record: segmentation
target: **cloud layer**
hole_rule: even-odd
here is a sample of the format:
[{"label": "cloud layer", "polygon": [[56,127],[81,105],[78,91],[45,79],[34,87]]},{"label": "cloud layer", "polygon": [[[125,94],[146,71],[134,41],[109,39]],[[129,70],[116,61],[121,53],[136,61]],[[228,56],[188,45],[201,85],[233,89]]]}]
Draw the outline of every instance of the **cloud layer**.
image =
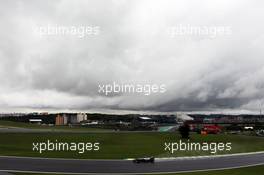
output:
[{"label": "cloud layer", "polygon": [[[136,0],[132,1],[124,0],[80,0],[74,1],[62,0],[34,1],[19,0],[14,2],[4,1],[0,3],[0,99],[0,110],[20,108],[31,109],[89,110],[93,108],[106,109],[169,111],[200,111],[230,109],[255,111],[259,109],[264,97],[264,36],[263,11],[264,3],[253,0],[218,0],[213,2],[209,0],[198,1],[192,0],[185,1],[165,0]],[[107,96],[98,93],[98,85],[112,82],[127,83],[156,84],[165,84],[167,89],[166,93],[156,94],[149,96],[123,93]],[[36,32],[36,27],[50,26],[100,26],[100,31],[99,35],[81,38],[71,35],[43,36]],[[169,30],[180,25],[204,28],[216,28],[227,27],[231,33],[212,36],[205,34],[189,34],[172,36]]]}]

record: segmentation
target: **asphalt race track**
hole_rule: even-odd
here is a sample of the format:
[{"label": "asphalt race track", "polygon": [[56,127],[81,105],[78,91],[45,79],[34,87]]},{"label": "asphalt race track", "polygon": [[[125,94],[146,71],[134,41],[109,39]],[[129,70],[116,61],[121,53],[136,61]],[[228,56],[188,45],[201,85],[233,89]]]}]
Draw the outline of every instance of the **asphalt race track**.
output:
[{"label": "asphalt race track", "polygon": [[128,160],[84,160],[62,159],[29,158],[21,157],[8,157],[0,156],[0,171],[15,172],[15,171],[36,172],[49,172],[72,173],[107,173],[107,174],[111,173],[115,174],[120,173],[120,174],[137,173],[147,173],[170,172],[197,171],[198,170],[223,169],[230,168],[247,166],[260,164],[264,164],[264,153],[255,153],[257,154],[235,155],[231,156],[209,157],[186,158],[182,158],[163,160],[157,160],[154,164],[148,163],[135,164]]}]

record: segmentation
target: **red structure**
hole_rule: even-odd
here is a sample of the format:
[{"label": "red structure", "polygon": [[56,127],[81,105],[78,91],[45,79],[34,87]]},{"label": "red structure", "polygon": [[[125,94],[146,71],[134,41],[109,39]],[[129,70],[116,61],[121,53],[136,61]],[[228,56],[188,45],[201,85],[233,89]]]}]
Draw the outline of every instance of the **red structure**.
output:
[{"label": "red structure", "polygon": [[222,130],[222,128],[220,126],[216,125],[204,125],[202,129],[202,131],[206,132],[208,134],[217,134],[221,132]]}]

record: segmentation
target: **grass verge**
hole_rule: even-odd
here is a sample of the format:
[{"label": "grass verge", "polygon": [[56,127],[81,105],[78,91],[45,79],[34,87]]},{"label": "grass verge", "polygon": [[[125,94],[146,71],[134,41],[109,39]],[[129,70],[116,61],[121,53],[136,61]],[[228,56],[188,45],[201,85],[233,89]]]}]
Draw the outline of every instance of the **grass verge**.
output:
[{"label": "grass verge", "polygon": [[[0,133],[0,155],[17,156],[43,157],[66,158],[95,159],[119,159],[139,157],[149,156],[164,157],[174,156],[172,157],[185,156],[210,155],[212,154],[207,151],[176,151],[173,155],[164,150],[164,142],[177,142],[180,140],[180,136],[176,133],[160,133],[156,132],[146,133],[136,133],[130,132],[132,133]],[[191,137],[190,142],[232,142],[232,147],[231,151],[226,151],[218,152],[217,154],[239,153],[246,152],[264,151],[264,138],[252,136],[234,135],[227,135],[223,134],[202,136],[194,133]],[[81,142],[100,142],[100,151],[86,151],[85,153],[81,154],[75,151],[53,151],[40,153],[32,150],[32,143],[41,142],[48,142],[46,140],[71,143],[72,142],[78,143]]]}]

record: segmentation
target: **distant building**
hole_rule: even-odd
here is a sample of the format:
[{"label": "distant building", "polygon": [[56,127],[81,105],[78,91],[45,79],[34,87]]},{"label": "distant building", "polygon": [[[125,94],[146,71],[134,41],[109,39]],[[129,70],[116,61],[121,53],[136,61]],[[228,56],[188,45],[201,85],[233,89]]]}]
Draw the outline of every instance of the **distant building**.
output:
[{"label": "distant building", "polygon": [[69,122],[72,124],[77,124],[81,122],[82,121],[88,120],[87,119],[87,114],[83,113],[77,113],[79,114],[71,115],[69,118]]},{"label": "distant building", "polygon": [[31,123],[35,123],[40,124],[42,123],[42,119],[29,119],[30,124]]},{"label": "distant building", "polygon": [[87,120],[87,114],[83,113],[78,113],[77,116],[77,123],[80,123],[82,121]]},{"label": "distant building", "polygon": [[63,114],[63,124],[66,125],[68,124],[68,116],[65,114]]},{"label": "distant building", "polygon": [[178,114],[176,116],[178,120],[186,121],[190,121],[195,120],[193,118],[186,114],[182,113]]},{"label": "distant building", "polygon": [[139,119],[147,121],[147,120],[151,120],[151,118],[149,117],[139,117]]},{"label": "distant building", "polygon": [[55,123],[55,125],[64,125],[64,116],[63,116],[59,114],[56,116]]}]

